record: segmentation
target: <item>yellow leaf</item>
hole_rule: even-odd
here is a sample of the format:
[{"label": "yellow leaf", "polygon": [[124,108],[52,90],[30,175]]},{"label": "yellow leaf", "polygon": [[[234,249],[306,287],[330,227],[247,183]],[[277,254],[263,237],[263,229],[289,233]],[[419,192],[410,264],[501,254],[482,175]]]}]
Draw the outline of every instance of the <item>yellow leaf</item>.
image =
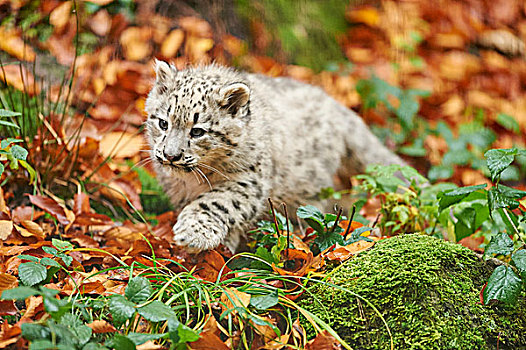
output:
[{"label": "yellow leaf", "polygon": [[13,222],[10,220],[0,220],[0,239],[5,240],[11,234],[13,227]]},{"label": "yellow leaf", "polygon": [[181,46],[184,40],[184,32],[180,29],[176,29],[171,31],[163,42],[161,48],[161,53],[164,57],[169,58],[174,57]]}]

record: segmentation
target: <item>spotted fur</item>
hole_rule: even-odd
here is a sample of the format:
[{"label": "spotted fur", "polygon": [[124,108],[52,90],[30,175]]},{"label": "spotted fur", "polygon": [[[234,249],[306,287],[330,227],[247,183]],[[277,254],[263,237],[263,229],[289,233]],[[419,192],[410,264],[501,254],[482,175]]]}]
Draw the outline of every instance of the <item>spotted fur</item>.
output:
[{"label": "spotted fur", "polygon": [[232,250],[236,249],[242,236],[266,211],[266,201],[269,197],[286,203],[292,208],[312,200],[321,188],[333,185],[333,174],[348,175],[363,171],[368,163],[403,164],[403,161],[383,146],[356,114],[338,103],[318,88],[285,78],[274,78],[239,72],[229,68],[213,65],[178,71],[166,62],[156,61],[156,81],[146,101],[147,120],[146,125],[147,135],[156,172],[161,183],[177,208],[183,208],[173,229],[175,242],[191,251],[211,249],[222,243]]}]

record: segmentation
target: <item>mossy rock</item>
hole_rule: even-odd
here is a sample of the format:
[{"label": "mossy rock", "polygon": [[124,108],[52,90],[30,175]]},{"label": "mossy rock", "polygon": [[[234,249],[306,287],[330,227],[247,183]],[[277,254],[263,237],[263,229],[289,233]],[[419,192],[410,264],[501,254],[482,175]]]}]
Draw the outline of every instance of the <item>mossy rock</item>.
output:
[{"label": "mossy rock", "polygon": [[[370,250],[362,253],[333,271],[328,281],[342,288],[338,288],[319,283],[314,285],[300,302],[300,306],[315,314],[328,324],[354,349],[390,349],[390,335],[378,312],[382,314],[390,330],[395,349],[526,349],[526,293],[522,294],[516,306],[499,303],[491,306],[481,305],[480,292],[492,269],[467,248],[428,236],[420,235],[405,235],[382,240]],[[309,335],[313,334],[312,326],[305,322]],[[374,310],[369,303],[379,311]]]}]

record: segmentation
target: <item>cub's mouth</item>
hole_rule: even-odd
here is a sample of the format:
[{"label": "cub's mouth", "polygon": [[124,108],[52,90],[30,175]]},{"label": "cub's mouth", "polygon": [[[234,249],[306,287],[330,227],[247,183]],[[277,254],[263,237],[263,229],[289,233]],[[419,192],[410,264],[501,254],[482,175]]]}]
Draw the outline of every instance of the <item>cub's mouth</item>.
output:
[{"label": "cub's mouth", "polygon": [[162,166],[178,171],[190,172],[194,169],[195,165],[196,164],[185,164],[175,163],[171,161],[162,159],[161,157],[157,156],[157,160]]}]

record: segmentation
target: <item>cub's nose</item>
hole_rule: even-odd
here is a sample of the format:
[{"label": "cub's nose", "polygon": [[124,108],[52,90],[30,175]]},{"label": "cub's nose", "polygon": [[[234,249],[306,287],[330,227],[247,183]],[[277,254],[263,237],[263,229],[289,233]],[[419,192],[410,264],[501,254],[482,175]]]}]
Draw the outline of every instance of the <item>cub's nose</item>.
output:
[{"label": "cub's nose", "polygon": [[183,153],[181,152],[177,155],[169,154],[165,152],[167,151],[163,151],[163,154],[166,159],[171,162],[178,161],[182,158]]}]

